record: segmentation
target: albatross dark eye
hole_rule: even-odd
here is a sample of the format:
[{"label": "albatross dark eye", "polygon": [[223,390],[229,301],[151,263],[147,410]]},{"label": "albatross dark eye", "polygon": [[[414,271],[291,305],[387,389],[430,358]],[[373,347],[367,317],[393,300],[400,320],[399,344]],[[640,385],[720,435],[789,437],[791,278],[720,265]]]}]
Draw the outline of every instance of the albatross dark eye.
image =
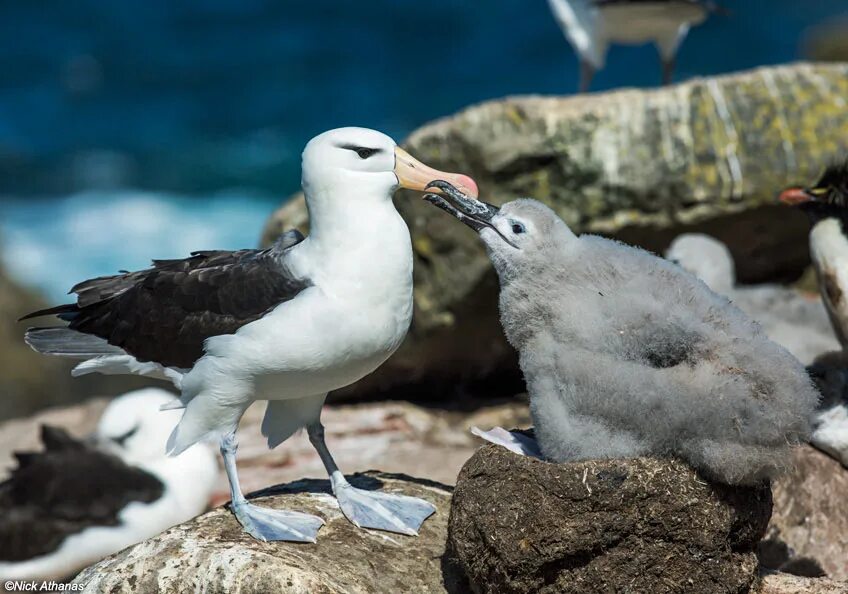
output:
[{"label": "albatross dark eye", "polygon": [[361,147],[356,150],[357,155],[362,159],[366,159],[370,157],[379,152],[379,149],[367,148]]},{"label": "albatross dark eye", "polygon": [[523,224],[513,221],[511,223],[511,228],[513,233],[516,234],[522,234],[526,232],[526,230]]},{"label": "albatross dark eye", "polygon": [[377,153],[381,152],[381,149],[377,148],[371,148],[354,145],[347,144],[345,145],[338,145],[341,149],[349,150],[357,153],[357,154],[362,160],[367,159]]}]

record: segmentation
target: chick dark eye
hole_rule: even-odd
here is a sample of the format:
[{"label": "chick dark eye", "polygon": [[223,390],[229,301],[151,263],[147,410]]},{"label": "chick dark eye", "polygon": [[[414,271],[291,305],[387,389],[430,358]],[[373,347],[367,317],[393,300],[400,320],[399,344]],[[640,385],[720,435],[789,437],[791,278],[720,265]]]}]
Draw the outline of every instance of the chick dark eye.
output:
[{"label": "chick dark eye", "polygon": [[516,234],[522,234],[526,232],[525,226],[520,223],[514,222],[512,222],[511,228],[513,233]]}]

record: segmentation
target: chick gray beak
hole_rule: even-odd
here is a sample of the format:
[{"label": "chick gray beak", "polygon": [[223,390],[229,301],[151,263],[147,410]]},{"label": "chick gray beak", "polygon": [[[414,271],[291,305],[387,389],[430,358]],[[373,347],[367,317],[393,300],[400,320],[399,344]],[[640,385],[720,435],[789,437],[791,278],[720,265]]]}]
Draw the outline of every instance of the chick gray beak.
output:
[{"label": "chick gray beak", "polygon": [[438,195],[430,193],[424,195],[425,200],[443,210],[479,233],[486,228],[492,229],[507,243],[513,247],[518,247],[508,239],[490,222],[499,213],[499,208],[464,194],[447,182],[441,180],[437,180],[428,184],[425,189],[438,188],[444,195]]}]

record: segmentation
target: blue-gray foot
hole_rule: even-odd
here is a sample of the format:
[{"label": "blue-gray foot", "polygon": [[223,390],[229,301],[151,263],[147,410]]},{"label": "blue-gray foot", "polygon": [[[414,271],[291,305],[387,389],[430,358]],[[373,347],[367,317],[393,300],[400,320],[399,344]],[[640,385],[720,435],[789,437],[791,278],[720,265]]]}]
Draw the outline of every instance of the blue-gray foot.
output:
[{"label": "blue-gray foot", "polygon": [[331,477],[334,493],[345,516],[355,525],[362,528],[376,529],[413,536],[417,536],[422,523],[437,510],[435,506],[425,500],[409,496],[392,494],[355,488],[346,481],[339,471],[335,471]]},{"label": "blue-gray foot", "polygon": [[255,538],[264,541],[315,542],[319,530],[324,524],[324,520],[317,516],[294,511],[269,509],[253,505],[245,501],[231,503],[232,511],[246,532]]}]

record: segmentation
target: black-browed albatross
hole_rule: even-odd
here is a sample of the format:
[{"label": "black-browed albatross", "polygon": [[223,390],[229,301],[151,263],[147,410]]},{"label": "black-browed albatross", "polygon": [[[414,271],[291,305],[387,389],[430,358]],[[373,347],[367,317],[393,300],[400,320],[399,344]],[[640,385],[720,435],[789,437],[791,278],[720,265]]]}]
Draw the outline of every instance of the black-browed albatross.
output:
[{"label": "black-browed albatross", "polygon": [[248,503],[240,491],[235,462],[237,422],[255,399],[269,401],[261,429],[272,449],[304,425],[330,476],[332,488],[346,517],[358,526],[413,535],[435,508],[428,502],[414,498],[353,488],[344,478],[326,447],[320,413],[327,392],[350,384],[376,369],[398,348],[408,329],[412,313],[412,250],[408,228],[391,201],[398,186],[421,191],[433,179],[447,179],[476,196],[476,184],[467,176],[437,172],[414,159],[385,134],[361,128],[341,128],[318,135],[307,144],[302,156],[302,184],[310,217],[310,235],[303,239],[289,234],[266,250],[199,252],[184,260],[158,261],[148,270],[85,281],[74,288],[78,302],[29,315],[57,314],[69,323],[68,328],[30,329],[26,339],[37,351],[86,359],[77,372],[142,373],[170,378],[182,391],[181,400],[186,410],[168,443],[171,453],[178,453],[201,439],[218,438],[231,488],[233,512],[248,533],[261,540],[313,541],[324,520],[307,514],[261,508]]},{"label": "black-browed albatross", "polygon": [[176,457],[166,457],[164,444],[180,417],[179,410],[160,412],[160,407],[175,400],[174,394],[151,387],[120,395],[110,403],[99,420],[95,432],[86,440],[77,439],[58,427],[42,426],[41,435],[45,450],[38,452],[16,452],[17,466],[0,486],[0,577],[4,580],[44,580],[68,578],[92,563],[198,515],[207,508],[219,474],[219,467],[213,450],[205,444],[198,444]]},{"label": "black-browed albatross", "polygon": [[554,16],[565,36],[579,56],[581,68],[580,92],[588,91],[592,79],[595,73],[604,67],[608,48],[611,43],[632,45],[653,42],[658,49],[663,67],[663,84],[669,84],[672,79],[677,52],[691,27],[704,21],[710,11],[716,9],[712,3],[699,0],[548,0]]}]

